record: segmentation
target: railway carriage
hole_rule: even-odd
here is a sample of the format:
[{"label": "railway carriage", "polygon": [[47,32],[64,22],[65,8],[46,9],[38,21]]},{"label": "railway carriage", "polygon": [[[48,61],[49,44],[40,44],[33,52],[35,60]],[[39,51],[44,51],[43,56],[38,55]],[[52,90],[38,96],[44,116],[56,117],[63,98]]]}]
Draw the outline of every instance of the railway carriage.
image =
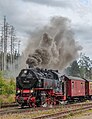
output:
[{"label": "railway carriage", "polygon": [[63,76],[62,77],[64,81],[64,89],[65,87],[64,92],[65,97],[66,95],[66,100],[70,100],[79,99],[77,100],[81,99],[80,100],[84,98],[85,96],[85,80],[81,78],[78,77],[66,76],[65,75]]}]

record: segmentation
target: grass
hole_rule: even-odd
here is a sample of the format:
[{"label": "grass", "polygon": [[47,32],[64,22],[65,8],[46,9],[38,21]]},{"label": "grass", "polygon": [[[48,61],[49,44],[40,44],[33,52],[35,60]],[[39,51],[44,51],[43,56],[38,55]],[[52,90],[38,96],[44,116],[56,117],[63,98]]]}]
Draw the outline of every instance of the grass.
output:
[{"label": "grass", "polygon": [[8,95],[0,95],[0,104],[3,103],[10,103],[15,102],[15,94],[10,94]]},{"label": "grass", "polygon": [[76,116],[78,118],[79,116],[79,119],[81,119],[81,117],[87,115],[92,114],[92,109],[90,109],[84,112],[82,112],[75,114],[70,113],[66,118],[67,119],[73,119],[71,118],[76,119]]}]

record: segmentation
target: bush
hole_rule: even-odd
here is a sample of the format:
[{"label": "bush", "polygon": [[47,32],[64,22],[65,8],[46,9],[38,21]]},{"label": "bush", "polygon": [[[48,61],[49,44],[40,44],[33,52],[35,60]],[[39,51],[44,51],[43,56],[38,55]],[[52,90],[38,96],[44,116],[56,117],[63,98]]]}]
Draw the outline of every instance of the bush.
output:
[{"label": "bush", "polygon": [[10,103],[15,101],[15,97],[14,99],[15,95],[15,84],[14,79],[4,79],[3,74],[3,72],[0,72],[0,104],[3,103]]},{"label": "bush", "polygon": [[15,92],[15,83],[13,79],[9,79],[5,80],[2,76],[2,73],[0,71],[0,95],[5,94],[5,95],[8,94],[9,95],[10,94],[14,94]]}]

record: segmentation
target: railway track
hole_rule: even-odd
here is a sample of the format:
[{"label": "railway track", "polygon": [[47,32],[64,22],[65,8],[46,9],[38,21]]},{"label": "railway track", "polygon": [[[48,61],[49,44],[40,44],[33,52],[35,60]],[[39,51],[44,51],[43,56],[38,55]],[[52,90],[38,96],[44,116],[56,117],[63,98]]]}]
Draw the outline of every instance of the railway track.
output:
[{"label": "railway track", "polygon": [[[1,108],[8,108],[8,107],[18,107],[19,104],[15,102],[12,103],[2,103],[0,104],[0,110]],[[81,105],[82,103],[78,103],[77,105]],[[72,103],[72,105],[74,105],[75,106],[76,104]],[[92,101],[90,101],[90,104]],[[67,107],[69,104],[67,104]],[[85,104],[86,105],[86,103]],[[63,104],[63,105],[65,105]],[[84,103],[84,102],[83,102]]]},{"label": "railway track", "polygon": [[0,104],[0,108],[5,108],[10,107],[14,107],[18,106],[18,104],[14,102],[12,103],[2,103]]},{"label": "railway track", "polygon": [[34,108],[26,108],[22,109],[18,107],[16,107],[4,108],[0,110],[0,115],[11,114],[13,114],[18,113],[16,114],[23,113],[28,113],[26,112],[35,113],[33,112],[38,113],[39,109],[41,111],[42,110],[43,111],[52,110],[52,113],[54,108],[55,109],[59,109],[61,110],[57,112],[59,113],[54,113],[55,114],[51,113],[53,114],[42,115],[38,117],[32,118],[35,119],[45,119],[43,118],[58,119],[60,117],[65,117],[65,116],[70,114],[73,113],[79,113],[80,111],[89,110],[87,109],[92,109],[92,102],[88,103],[83,103],[71,104],[59,106],[55,106],[51,108],[52,107],[48,107],[42,108],[44,107]]},{"label": "railway track", "polygon": [[62,119],[69,116],[69,115],[73,115],[79,113],[86,111],[90,109],[92,109],[92,105],[90,106],[83,107],[81,108],[75,109],[64,111],[59,112],[57,113],[45,115],[37,117],[31,118],[34,119]]}]

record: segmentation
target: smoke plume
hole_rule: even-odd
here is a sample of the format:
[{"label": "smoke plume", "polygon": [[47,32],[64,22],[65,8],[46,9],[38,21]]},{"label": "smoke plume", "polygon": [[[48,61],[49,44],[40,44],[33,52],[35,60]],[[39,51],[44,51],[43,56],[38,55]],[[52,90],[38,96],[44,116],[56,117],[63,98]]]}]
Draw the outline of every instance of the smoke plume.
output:
[{"label": "smoke plume", "polygon": [[68,65],[74,60],[78,57],[78,50],[79,52],[82,48],[82,47],[78,45],[74,38],[74,34],[71,29],[70,25],[70,21],[66,18],[62,17],[53,17],[50,22],[49,25],[46,26],[42,29],[33,34],[31,38],[31,41],[25,51],[26,56],[25,54],[26,63],[31,67],[38,67],[49,68],[58,69],[62,70],[63,69]]}]

